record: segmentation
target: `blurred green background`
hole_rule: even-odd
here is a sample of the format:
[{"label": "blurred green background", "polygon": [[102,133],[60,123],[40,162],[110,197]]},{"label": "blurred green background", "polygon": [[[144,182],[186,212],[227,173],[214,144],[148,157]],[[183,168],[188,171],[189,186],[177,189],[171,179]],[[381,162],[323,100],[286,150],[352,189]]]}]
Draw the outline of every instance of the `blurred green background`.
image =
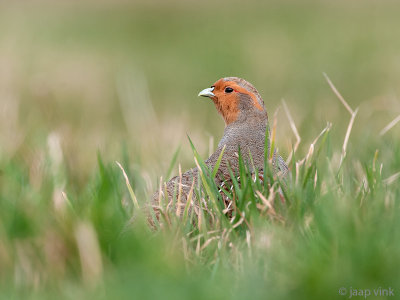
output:
[{"label": "blurred green background", "polygon": [[[112,160],[125,142],[129,151],[150,175],[152,183],[166,169],[175,150],[182,145],[180,160],[186,168],[192,165],[192,154],[185,135],[191,136],[202,155],[208,155],[210,135],[216,144],[223,132],[223,122],[209,101],[197,98],[197,92],[224,76],[240,76],[253,83],[263,96],[270,118],[285,99],[300,131],[305,147],[329,121],[334,124],[333,136],[342,139],[350,116],[331,91],[322,75],[325,71],[353,108],[360,106],[360,112],[351,141],[359,143],[365,140],[365,135],[375,135],[400,112],[399,94],[400,62],[400,22],[398,16],[399,3],[395,1],[365,1],[361,3],[345,1],[271,1],[227,2],[168,1],[132,2],[116,1],[59,3],[45,2],[2,3],[0,13],[1,106],[1,156],[19,152],[28,153],[52,131],[60,137],[65,158],[79,185],[86,180],[96,162],[94,152],[99,151]],[[280,151],[286,156],[295,140],[281,109],[278,114],[278,142]]]},{"label": "blurred green background", "polygon": [[[71,225],[67,222],[49,233],[43,228],[55,221],[43,221],[44,214],[30,209],[37,203],[58,201],[54,193],[64,190],[73,199],[88,199],[97,194],[118,198],[123,187],[123,178],[109,179],[101,169],[101,180],[93,185],[93,178],[99,174],[97,152],[106,163],[130,157],[129,168],[134,187],[142,201],[155,190],[160,177],[165,175],[176,150],[181,147],[177,161],[186,169],[193,166],[193,155],[187,139],[188,134],[204,159],[214,149],[222,135],[224,125],[211,102],[197,97],[198,92],[222,77],[239,76],[254,84],[263,97],[270,119],[277,110],[277,146],[285,159],[296,141],[281,104],[284,98],[302,137],[298,156],[306,155],[310,144],[329,121],[333,123],[330,141],[332,151],[340,153],[350,115],[331,90],[323,76],[325,71],[352,108],[360,107],[349,142],[349,157],[369,164],[377,148],[384,164],[382,177],[387,177],[400,170],[400,157],[397,150],[400,125],[396,126],[382,137],[378,133],[400,113],[400,3],[396,1],[182,1],[42,1],[0,2],[0,185],[3,200],[14,198],[28,199],[30,204],[20,203],[21,209],[9,210],[16,214],[33,215],[34,221],[17,216],[18,223],[9,222],[13,233],[7,236],[8,215],[4,214],[0,234],[8,239],[0,249],[0,261],[6,266],[0,278],[10,280],[8,270],[15,270],[7,255],[25,247],[14,240],[14,236],[34,236],[38,249],[37,235],[56,242],[50,244],[57,248],[57,234],[63,232],[66,259],[76,273],[77,250],[68,241],[73,240]],[[160,289],[143,289],[143,295],[160,298],[169,292],[172,299],[193,296],[192,289],[199,298],[208,297],[223,298],[230,279],[220,276],[221,287],[215,287],[203,269],[187,279],[183,259],[177,257],[171,264],[165,262],[172,258],[158,257],[157,246],[146,240],[150,246],[133,250],[121,242],[120,249],[126,257],[130,251],[144,261],[142,265],[135,261],[135,272],[125,276],[125,267],[117,271],[110,262],[104,262],[117,296],[129,297],[132,290],[118,288],[125,283],[114,278],[114,273],[141,282],[151,278]],[[260,278],[254,280],[250,277],[245,289],[237,297],[249,295]],[[64,294],[67,298],[84,297],[71,284]],[[107,253],[107,230],[99,234],[102,252]],[[101,217],[109,217],[105,208],[94,222],[96,230],[101,228]],[[122,186],[115,192],[108,181],[118,180]],[[140,233],[133,238],[135,247],[141,244]],[[347,259],[354,259],[359,252],[354,251]],[[312,276],[309,285],[319,281]],[[55,181],[46,189],[50,177]],[[35,287],[35,279],[26,280]],[[186,286],[189,290],[179,290],[180,285]],[[110,224],[123,222],[115,218]],[[22,274],[31,274],[22,267]],[[178,173],[176,163],[172,173]],[[166,245],[158,240],[156,245]]]}]

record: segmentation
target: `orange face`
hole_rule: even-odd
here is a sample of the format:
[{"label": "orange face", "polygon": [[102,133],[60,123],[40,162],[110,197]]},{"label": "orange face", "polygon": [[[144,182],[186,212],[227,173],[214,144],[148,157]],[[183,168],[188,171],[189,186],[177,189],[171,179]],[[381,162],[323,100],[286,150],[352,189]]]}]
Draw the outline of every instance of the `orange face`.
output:
[{"label": "orange face", "polygon": [[252,98],[254,107],[262,112],[263,109],[257,100],[255,95],[251,92],[244,88],[240,86],[234,81],[225,81],[224,79],[220,79],[210,88],[204,90],[199,93],[199,96],[203,96],[208,97],[213,100],[215,104],[217,109],[224,119],[226,125],[236,121],[240,112],[239,107],[239,103],[243,95],[247,95]]}]

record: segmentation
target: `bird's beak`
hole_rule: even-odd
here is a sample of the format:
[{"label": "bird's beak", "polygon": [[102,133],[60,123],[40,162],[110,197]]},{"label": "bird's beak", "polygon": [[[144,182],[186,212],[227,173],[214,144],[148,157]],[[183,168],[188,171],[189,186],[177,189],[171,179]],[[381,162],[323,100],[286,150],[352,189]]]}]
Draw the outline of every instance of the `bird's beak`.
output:
[{"label": "bird's beak", "polygon": [[212,88],[207,88],[201,91],[198,95],[198,96],[209,97],[213,97],[216,95],[213,93],[214,87],[210,87]]}]

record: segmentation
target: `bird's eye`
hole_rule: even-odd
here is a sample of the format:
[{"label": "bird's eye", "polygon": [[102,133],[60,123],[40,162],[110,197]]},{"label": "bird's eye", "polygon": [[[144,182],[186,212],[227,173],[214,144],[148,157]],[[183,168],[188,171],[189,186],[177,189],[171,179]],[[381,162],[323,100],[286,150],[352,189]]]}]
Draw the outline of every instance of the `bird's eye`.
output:
[{"label": "bird's eye", "polygon": [[226,93],[230,93],[233,92],[233,88],[229,87],[226,87],[225,90]]}]

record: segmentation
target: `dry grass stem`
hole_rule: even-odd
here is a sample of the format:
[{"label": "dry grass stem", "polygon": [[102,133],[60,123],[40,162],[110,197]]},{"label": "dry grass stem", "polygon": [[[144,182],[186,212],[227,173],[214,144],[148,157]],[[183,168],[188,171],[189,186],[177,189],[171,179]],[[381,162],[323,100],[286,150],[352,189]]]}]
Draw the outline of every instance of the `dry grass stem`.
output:
[{"label": "dry grass stem", "polygon": [[134,205],[135,209],[139,209],[140,207],[137,200],[136,196],[132,188],[127,175],[124,169],[121,164],[117,161],[116,162],[116,163],[121,170],[125,179],[127,188],[128,188],[129,193]]},{"label": "dry grass stem", "polygon": [[189,214],[189,207],[190,207],[192,203],[193,191],[194,191],[195,179],[193,178],[192,184],[190,189],[188,195],[185,206],[184,211],[184,221],[186,221]]},{"label": "dry grass stem", "polygon": [[340,165],[342,164],[344,157],[345,159],[346,153],[348,142],[353,125],[354,121],[355,118],[358,112],[358,108],[357,108],[352,115],[347,129],[344,141],[342,148],[342,152]]},{"label": "dry grass stem", "polygon": [[182,187],[182,175],[181,164],[179,164],[179,183],[178,194],[177,203],[176,208],[177,206],[176,212],[176,216],[178,216],[178,218],[181,214],[181,205]]},{"label": "dry grass stem", "polygon": [[323,73],[323,74],[329,85],[335,94],[339,99],[345,107],[349,112],[352,116],[354,113],[354,112],[346,101],[333,84],[331,80],[329,78],[326,73]]},{"label": "dry grass stem", "polygon": [[215,237],[212,237],[205,241],[205,243],[201,246],[200,251],[203,251],[212,241],[217,239],[220,237],[216,236],[213,236]]},{"label": "dry grass stem", "polygon": [[304,161],[307,162],[309,162],[311,158],[314,153],[314,143],[312,143],[309,148],[309,150]]},{"label": "dry grass stem", "polygon": [[194,159],[196,166],[198,169],[200,174],[204,173],[203,172],[200,166],[196,157],[194,157]]},{"label": "dry grass stem", "polygon": [[251,257],[251,252],[252,254],[251,247],[251,234],[249,230],[246,230],[246,240],[247,246],[249,250],[248,255],[249,253],[249,257]]},{"label": "dry grass stem", "polygon": [[97,284],[100,280],[102,275],[103,269],[101,253],[100,248],[95,230],[90,223],[79,223],[75,231],[75,237],[79,253],[80,260],[81,264],[82,274],[84,281],[90,285]]},{"label": "dry grass stem", "polygon": [[293,151],[290,151],[290,153],[286,161],[287,165],[291,161],[293,153],[295,153],[301,141],[301,138],[299,134],[296,126],[290,112],[284,99],[282,99],[283,106],[286,114],[289,121],[290,126],[296,138],[296,142],[294,146]]},{"label": "dry grass stem", "polygon": [[380,134],[381,136],[385,134],[391,129],[399,122],[400,122],[400,115],[398,116],[386,126],[380,131]]},{"label": "dry grass stem", "polygon": [[299,170],[300,166],[308,162],[310,162],[312,157],[314,153],[315,145],[324,133],[330,130],[332,125],[332,124],[328,122],[327,125],[319,134],[313,141],[310,145],[309,150],[307,154],[303,159],[296,162],[296,185],[297,183],[297,179],[299,175]]},{"label": "dry grass stem", "polygon": [[399,178],[400,178],[400,172],[397,172],[386,179],[382,181],[387,185],[391,185],[394,182]]},{"label": "dry grass stem", "polygon": [[344,159],[346,155],[347,146],[351,131],[353,126],[354,120],[357,114],[358,110],[358,108],[355,110],[352,109],[339,92],[334,85],[325,72],[323,74],[329,85],[335,94],[345,107],[351,115],[351,118],[348,126],[347,129],[344,141],[342,148],[341,160],[339,166],[341,166]]},{"label": "dry grass stem", "polygon": [[162,184],[163,180],[162,179],[162,175],[160,178],[159,184],[158,203],[161,208],[162,206],[162,197],[163,199]]},{"label": "dry grass stem", "polygon": [[[260,191],[256,191],[256,193],[260,198],[267,208],[269,208],[270,211],[272,215],[276,215],[276,213],[272,204],[271,203],[273,200],[273,198],[272,198],[268,200],[265,197]],[[274,197],[274,193],[275,194],[272,187],[271,186],[270,192],[270,196],[273,197]]]},{"label": "dry grass stem", "polygon": [[270,153],[270,154],[269,158],[272,159],[275,151],[275,143],[276,137],[277,119],[277,114],[279,110],[280,109],[277,109],[274,114],[273,117],[273,123],[271,135]]},{"label": "dry grass stem", "polygon": [[314,140],[312,143],[314,146],[323,134],[331,129],[332,125],[332,123],[328,122],[327,125]]},{"label": "dry grass stem", "polygon": [[318,179],[318,173],[316,170],[314,180],[314,190],[316,188]]}]

